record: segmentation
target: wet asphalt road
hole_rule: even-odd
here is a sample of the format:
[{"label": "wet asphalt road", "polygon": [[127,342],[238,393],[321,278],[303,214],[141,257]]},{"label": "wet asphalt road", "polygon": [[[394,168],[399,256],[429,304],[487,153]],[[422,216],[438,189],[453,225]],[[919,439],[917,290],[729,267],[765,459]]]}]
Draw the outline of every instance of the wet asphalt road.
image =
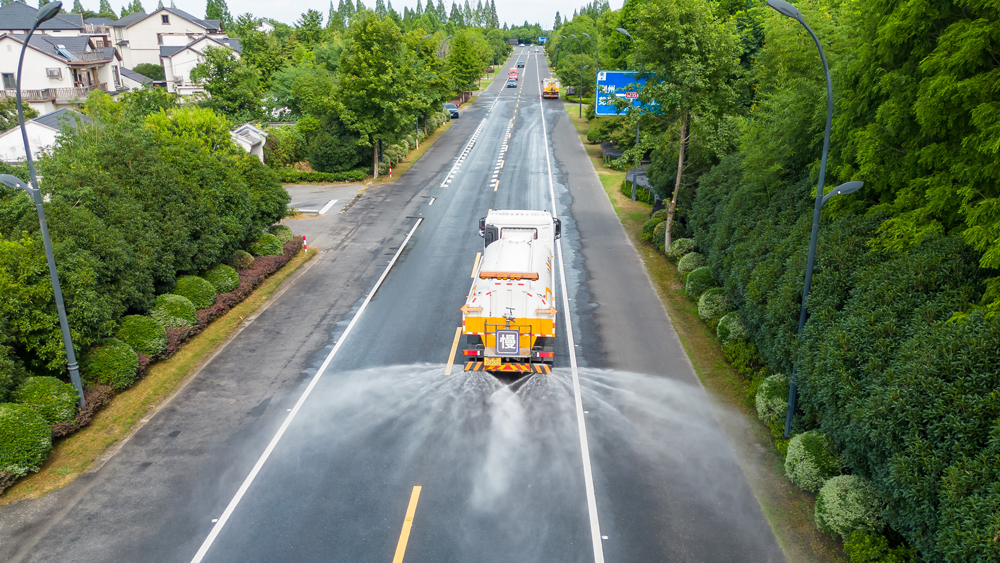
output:
[{"label": "wet asphalt road", "polygon": [[[519,49],[507,64],[525,60],[518,89],[496,82],[398,182],[373,186],[348,210],[290,223],[324,251],[281,294],[103,465],[50,496],[0,509],[0,554],[10,561],[190,561],[235,495],[411,230],[412,234],[389,273],[211,544],[203,561],[392,562],[415,485],[421,487],[403,560],[410,562],[586,562],[595,561],[569,371],[566,314],[571,315],[581,376],[603,553],[608,562],[694,561],[711,562],[784,560],[632,246],[628,242],[560,100],[540,100],[540,79],[549,75],[542,56]],[[452,376],[444,376],[476,253],[483,248],[475,224],[490,208],[552,209],[549,181],[563,225],[562,243],[570,308],[560,311],[556,371],[551,378],[533,378],[514,393],[488,376],[466,377],[458,363]]]}]

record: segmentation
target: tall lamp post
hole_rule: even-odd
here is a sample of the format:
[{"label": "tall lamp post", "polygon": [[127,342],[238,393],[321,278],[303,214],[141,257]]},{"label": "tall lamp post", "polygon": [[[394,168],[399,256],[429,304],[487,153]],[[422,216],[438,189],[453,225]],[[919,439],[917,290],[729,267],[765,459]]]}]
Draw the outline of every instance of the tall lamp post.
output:
[{"label": "tall lamp post", "polygon": [[581,60],[580,81],[581,84],[580,91],[578,94],[578,105],[579,103],[578,111],[579,115],[577,116],[582,118],[582,108],[583,86],[583,68],[582,61],[583,49],[582,40],[574,34],[569,34],[572,38],[576,39],[580,47]]},{"label": "tall lamp post", "polygon": [[[824,196],[824,185],[826,166],[832,125],[833,103],[833,95],[831,77],[825,54],[817,37],[813,31],[806,23],[802,15],[794,6],[783,0],[767,0],[767,5],[780,13],[797,21],[804,27],[814,41],[820,55],[824,71],[827,89],[827,116],[812,227],[798,327],[797,338],[801,338],[807,315],[806,307],[814,266],[821,211],[824,204],[833,196],[850,193],[863,187],[863,182],[859,181],[846,182]],[[796,369],[794,363],[790,384],[788,406],[784,430],[784,440],[791,436],[791,427],[796,406],[797,393]]]},{"label": "tall lamp post", "polygon": [[[616,31],[624,35],[631,40],[636,51],[638,51],[638,45],[636,40],[630,34],[627,30],[619,26]],[[639,116],[637,115],[637,124],[636,140],[635,142],[637,148],[640,143],[640,131],[641,125]],[[636,167],[641,166],[641,155],[639,155],[636,163]],[[635,186],[633,182],[633,202],[635,199]],[[639,113],[637,108],[637,113]]]},{"label": "tall lamp post", "polygon": [[42,195],[38,189],[37,177],[25,126],[21,89],[22,71],[25,53],[31,37],[39,26],[57,15],[62,6],[62,2],[54,1],[41,7],[37,12],[35,22],[23,42],[18,64],[16,82],[16,97],[18,117],[31,183],[30,185],[9,174],[0,175],[0,182],[12,188],[26,191],[33,199],[39,219],[58,315],[67,358],[67,367],[71,381],[78,394],[78,404],[81,408],[85,407],[84,393],[67,318],[44,211]]}]

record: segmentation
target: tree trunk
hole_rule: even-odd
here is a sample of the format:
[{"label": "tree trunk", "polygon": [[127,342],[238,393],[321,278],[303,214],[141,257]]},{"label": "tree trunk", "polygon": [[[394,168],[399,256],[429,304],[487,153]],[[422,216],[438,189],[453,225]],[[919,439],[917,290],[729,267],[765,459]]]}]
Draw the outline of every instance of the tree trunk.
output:
[{"label": "tree trunk", "polygon": [[682,112],[681,117],[681,123],[679,139],[679,149],[678,168],[676,176],[675,185],[671,201],[668,207],[665,236],[665,249],[669,249],[671,242],[671,232],[673,217],[675,212],[681,185],[683,167],[687,137],[688,117],[686,112]]},{"label": "tree trunk", "polygon": [[373,140],[372,142],[373,148],[373,156],[374,166],[373,179],[376,180],[378,179],[379,166],[378,153],[378,146],[377,141]]}]

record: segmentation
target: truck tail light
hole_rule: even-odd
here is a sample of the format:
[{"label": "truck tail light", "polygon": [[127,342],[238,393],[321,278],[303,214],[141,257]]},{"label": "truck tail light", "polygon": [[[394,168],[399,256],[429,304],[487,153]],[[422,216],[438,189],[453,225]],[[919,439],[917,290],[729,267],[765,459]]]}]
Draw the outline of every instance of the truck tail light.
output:
[{"label": "truck tail light", "polygon": [[538,354],[537,354],[539,358],[553,358],[554,356],[554,352],[538,352]]},{"label": "truck tail light", "polygon": [[482,351],[478,350],[464,350],[462,355],[469,356],[477,356],[481,355]]}]

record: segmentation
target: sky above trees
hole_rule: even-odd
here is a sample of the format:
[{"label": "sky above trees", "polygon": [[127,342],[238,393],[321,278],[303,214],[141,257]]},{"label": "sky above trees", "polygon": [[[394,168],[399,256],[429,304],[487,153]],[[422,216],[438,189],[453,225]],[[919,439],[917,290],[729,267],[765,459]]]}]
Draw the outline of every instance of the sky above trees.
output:
[{"label": "sky above trees", "polygon": [[[565,16],[572,16],[573,12],[586,2],[582,0],[548,0],[541,2],[534,0],[496,0],[497,13],[502,27],[504,21],[509,25],[520,25],[527,21],[532,24],[539,23],[545,29],[551,29],[556,11]],[[235,16],[249,11],[258,17],[271,18],[292,25],[299,14],[311,8],[325,15],[329,9],[329,0],[229,0],[229,10]],[[194,15],[204,16],[206,1],[202,0],[174,0],[177,7]],[[404,5],[414,9],[418,0],[393,0],[392,5],[397,12],[402,12]],[[143,5],[148,12],[156,8],[156,0],[144,0]],[[611,9],[618,9],[622,8],[623,0],[610,0]],[[84,6],[90,9],[96,9],[97,0],[84,0]],[[370,8],[374,7],[376,0],[361,0]],[[452,0],[447,0],[444,5],[450,10]],[[117,6],[120,2],[112,1],[112,5]],[[95,4],[93,8],[88,4]]]}]

